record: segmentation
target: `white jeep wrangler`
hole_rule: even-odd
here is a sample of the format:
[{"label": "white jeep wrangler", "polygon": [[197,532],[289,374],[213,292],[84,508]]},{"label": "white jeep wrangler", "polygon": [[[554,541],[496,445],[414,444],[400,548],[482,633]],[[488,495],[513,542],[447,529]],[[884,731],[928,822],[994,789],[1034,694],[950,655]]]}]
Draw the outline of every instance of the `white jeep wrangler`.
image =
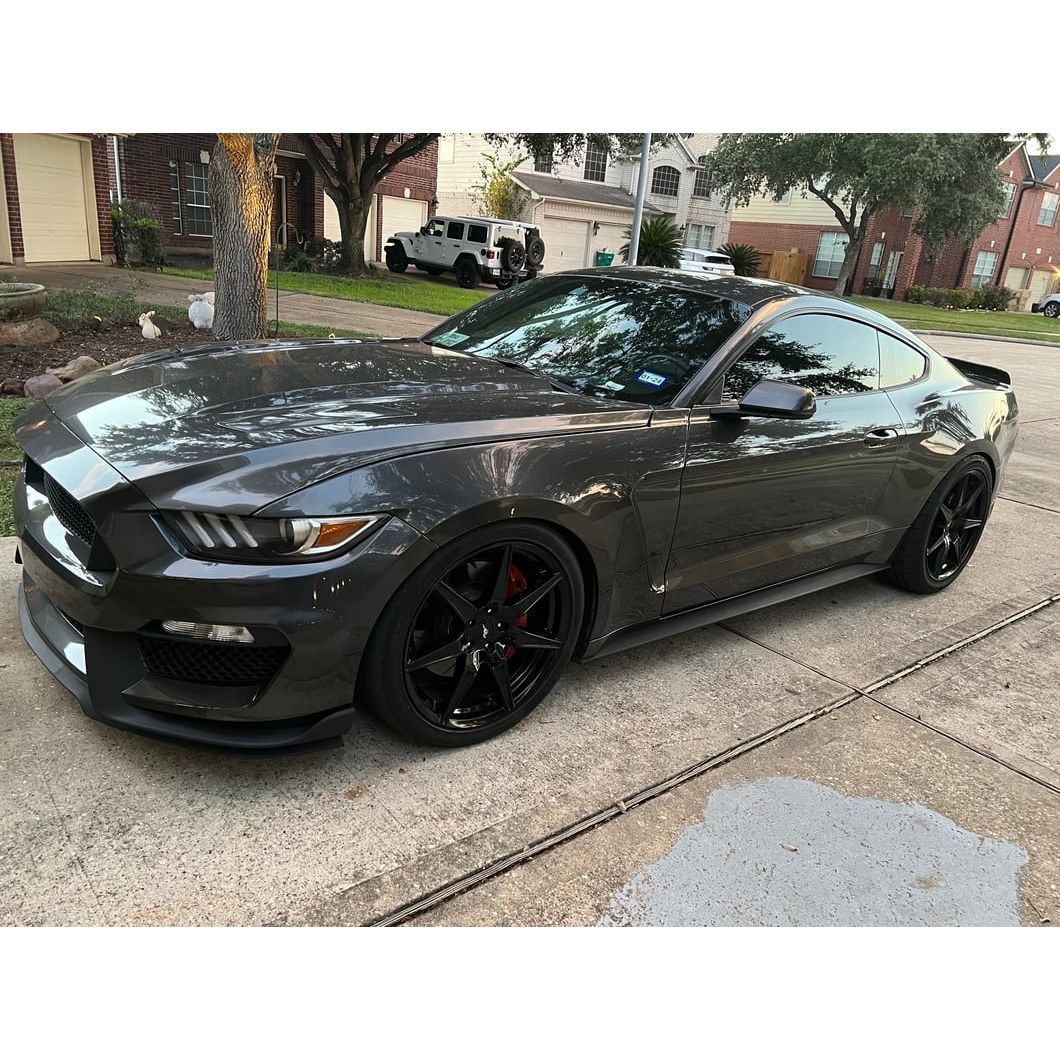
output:
[{"label": "white jeep wrangler", "polygon": [[434,276],[448,270],[454,272],[459,286],[467,288],[476,287],[480,281],[491,282],[503,290],[519,280],[532,278],[540,271],[545,255],[545,245],[537,228],[522,222],[480,217],[447,217],[435,216],[417,232],[398,232],[388,239],[384,251],[388,270],[397,273],[405,272],[410,263]]},{"label": "white jeep wrangler", "polygon": [[1060,292],[1046,296],[1040,303],[1036,303],[1032,308],[1032,312],[1040,312],[1045,316],[1054,319],[1060,317]]}]

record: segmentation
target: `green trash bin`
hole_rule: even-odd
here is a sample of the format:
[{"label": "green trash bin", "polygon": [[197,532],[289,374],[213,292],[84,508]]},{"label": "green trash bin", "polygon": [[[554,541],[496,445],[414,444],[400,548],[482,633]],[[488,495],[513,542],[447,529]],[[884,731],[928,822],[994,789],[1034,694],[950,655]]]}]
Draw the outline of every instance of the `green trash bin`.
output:
[{"label": "green trash bin", "polygon": [[595,254],[595,265],[599,267],[610,266],[612,265],[614,258],[614,253],[603,251],[597,251]]}]

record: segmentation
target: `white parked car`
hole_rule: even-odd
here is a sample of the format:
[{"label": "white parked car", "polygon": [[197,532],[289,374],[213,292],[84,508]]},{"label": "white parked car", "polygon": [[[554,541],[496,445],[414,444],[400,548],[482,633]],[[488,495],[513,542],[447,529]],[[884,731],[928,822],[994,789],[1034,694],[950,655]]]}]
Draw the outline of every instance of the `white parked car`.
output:
[{"label": "white parked car", "polygon": [[389,238],[384,249],[387,266],[394,273],[404,272],[410,264],[433,275],[452,270],[460,287],[474,288],[482,281],[491,282],[501,289],[509,287],[516,281],[534,277],[540,271],[545,255],[545,246],[536,227],[517,221],[477,217],[437,217],[433,218],[417,232],[398,232]]},{"label": "white parked car", "polygon": [[726,255],[718,251],[685,247],[681,252],[679,266],[681,270],[701,273],[705,272],[723,275],[734,275],[735,271],[731,259]]},{"label": "white parked car", "polygon": [[1055,319],[1060,317],[1060,293],[1047,296],[1039,303],[1032,307],[1032,311],[1037,312],[1041,312],[1044,316]]}]

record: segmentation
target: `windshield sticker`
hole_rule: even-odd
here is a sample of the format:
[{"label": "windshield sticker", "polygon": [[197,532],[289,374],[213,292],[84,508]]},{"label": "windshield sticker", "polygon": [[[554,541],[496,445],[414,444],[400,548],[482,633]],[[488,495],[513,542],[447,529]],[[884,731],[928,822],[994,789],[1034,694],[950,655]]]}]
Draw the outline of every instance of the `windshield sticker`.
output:
[{"label": "windshield sticker", "polygon": [[636,381],[655,387],[662,387],[668,380],[668,376],[648,371],[642,371],[636,377]]},{"label": "windshield sticker", "polygon": [[444,345],[454,344],[465,341],[469,338],[469,336],[456,330],[451,330],[436,337],[435,342]]},{"label": "windshield sticker", "polygon": [[605,380],[602,385],[605,388],[615,391],[620,391],[624,389],[624,385],[617,383],[612,380]]}]

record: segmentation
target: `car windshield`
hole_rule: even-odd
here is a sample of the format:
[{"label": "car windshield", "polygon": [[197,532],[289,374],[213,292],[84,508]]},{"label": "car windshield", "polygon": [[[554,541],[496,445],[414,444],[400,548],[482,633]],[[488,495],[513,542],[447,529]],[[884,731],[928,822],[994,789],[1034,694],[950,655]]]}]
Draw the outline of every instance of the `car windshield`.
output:
[{"label": "car windshield", "polygon": [[583,392],[654,405],[669,403],[678,392],[750,315],[746,304],[672,284],[621,280],[607,277],[564,274],[538,278],[482,302],[457,315],[424,337],[424,341],[450,350],[516,363]]}]

